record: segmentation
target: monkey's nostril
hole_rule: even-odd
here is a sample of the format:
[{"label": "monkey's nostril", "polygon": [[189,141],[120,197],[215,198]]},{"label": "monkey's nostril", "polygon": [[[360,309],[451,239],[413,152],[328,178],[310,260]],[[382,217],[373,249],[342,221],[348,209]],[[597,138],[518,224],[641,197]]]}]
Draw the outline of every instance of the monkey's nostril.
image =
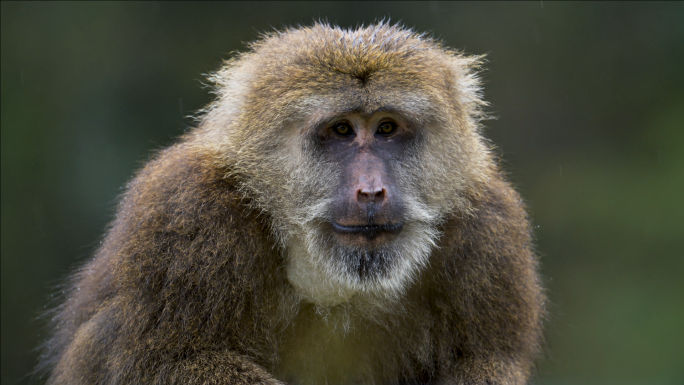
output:
[{"label": "monkey's nostril", "polygon": [[374,202],[378,203],[384,200],[387,194],[387,189],[383,187],[381,188],[372,188],[374,189],[366,188],[358,188],[356,191],[356,195],[357,201],[363,203]]}]

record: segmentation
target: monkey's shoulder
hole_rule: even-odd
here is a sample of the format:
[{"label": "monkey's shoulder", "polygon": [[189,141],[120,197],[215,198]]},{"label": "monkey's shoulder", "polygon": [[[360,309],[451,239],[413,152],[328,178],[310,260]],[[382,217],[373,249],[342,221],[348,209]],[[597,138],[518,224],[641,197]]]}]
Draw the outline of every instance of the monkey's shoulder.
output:
[{"label": "monkey's shoulder", "polygon": [[128,185],[119,205],[117,219],[127,220],[132,219],[144,224],[149,222],[150,227],[156,230],[182,231],[203,228],[214,228],[210,225],[233,225],[239,227],[255,221],[261,222],[254,210],[250,210],[250,204],[239,191],[230,169],[218,166],[205,155],[199,154],[186,144],[181,143],[160,152],[142,168]]},{"label": "monkey's shoulder", "polygon": [[185,145],[179,144],[161,152],[144,167],[131,182],[121,199],[116,218],[106,236],[97,257],[119,261],[123,270],[117,273],[125,276],[138,275],[142,280],[147,273],[164,275],[168,269],[181,273],[200,268],[218,269],[221,262],[242,266],[235,261],[253,259],[273,254],[275,247],[265,218],[245,201],[230,176],[229,170],[213,166],[204,158],[195,154]]}]

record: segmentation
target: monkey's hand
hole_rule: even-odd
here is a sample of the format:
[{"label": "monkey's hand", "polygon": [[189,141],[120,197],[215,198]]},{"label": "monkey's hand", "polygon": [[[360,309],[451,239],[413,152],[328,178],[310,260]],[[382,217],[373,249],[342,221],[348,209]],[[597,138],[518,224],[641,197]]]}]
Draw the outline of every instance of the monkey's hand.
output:
[{"label": "monkey's hand", "polygon": [[229,352],[203,352],[196,355],[191,359],[182,361],[173,372],[170,376],[168,383],[172,384],[233,385],[283,385],[285,384],[277,380],[258,365],[246,358]]}]

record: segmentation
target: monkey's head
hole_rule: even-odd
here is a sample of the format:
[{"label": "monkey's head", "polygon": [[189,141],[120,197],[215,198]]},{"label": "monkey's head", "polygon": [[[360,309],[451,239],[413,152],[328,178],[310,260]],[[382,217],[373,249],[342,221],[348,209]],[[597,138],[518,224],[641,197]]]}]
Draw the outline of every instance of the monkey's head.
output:
[{"label": "monkey's head", "polygon": [[443,49],[437,42],[400,27],[383,23],[350,31],[318,23],[312,27],[270,34],[251,46],[251,52],[238,55],[210,78],[217,84],[218,99],[208,108],[195,137],[200,152],[210,154],[211,162],[228,170],[245,196],[271,219],[272,231],[283,247],[289,281],[306,300],[322,305],[341,303],[356,295],[392,299],[402,292],[428,262],[440,232],[440,225],[446,217],[468,215],[469,203],[492,171],[487,145],[478,132],[483,107],[476,70],[480,60]]}]

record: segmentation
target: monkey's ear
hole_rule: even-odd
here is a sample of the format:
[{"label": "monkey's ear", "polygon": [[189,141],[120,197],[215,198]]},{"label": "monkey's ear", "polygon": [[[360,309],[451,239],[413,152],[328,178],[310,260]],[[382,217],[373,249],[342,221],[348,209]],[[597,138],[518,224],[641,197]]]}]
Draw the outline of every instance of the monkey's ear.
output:
[{"label": "monkey's ear", "polygon": [[219,118],[234,118],[231,113],[237,113],[244,102],[245,95],[249,94],[249,81],[252,77],[245,60],[240,60],[241,56],[224,61],[220,69],[214,72],[207,74],[206,78],[209,83],[205,85],[211,89],[211,93],[215,95],[216,99],[204,109],[199,111],[199,116],[202,121],[209,120],[215,120]]},{"label": "monkey's ear", "polygon": [[214,153],[223,157],[229,157],[239,146],[240,141],[239,133],[244,131],[237,127],[240,123],[250,86],[251,73],[239,54],[237,57],[224,61],[220,69],[205,75],[207,80],[203,85],[210,89],[215,98],[212,102],[203,109],[199,110],[195,116],[198,126],[190,136],[193,143],[198,144],[207,152]]},{"label": "monkey's ear", "polygon": [[462,110],[465,114],[476,122],[489,118],[484,110],[490,104],[483,99],[483,91],[481,74],[484,70],[484,65],[486,61],[485,55],[468,55],[458,52],[453,52],[449,59],[450,71],[454,86],[453,94],[456,99],[456,103]]}]

